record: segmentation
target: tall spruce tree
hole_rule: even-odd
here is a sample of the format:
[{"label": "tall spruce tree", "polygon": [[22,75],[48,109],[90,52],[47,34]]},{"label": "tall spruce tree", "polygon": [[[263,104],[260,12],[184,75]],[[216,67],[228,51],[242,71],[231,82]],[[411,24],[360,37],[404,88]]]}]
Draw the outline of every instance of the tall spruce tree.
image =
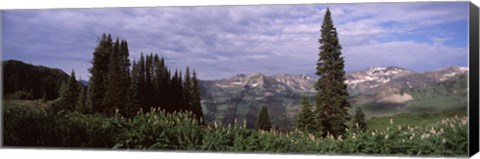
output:
[{"label": "tall spruce tree", "polygon": [[316,125],[317,129],[322,131],[322,136],[329,134],[333,135],[335,137],[344,136],[347,127],[347,123],[350,118],[348,111],[350,105],[347,100],[349,95],[347,91],[347,85],[345,84],[344,60],[341,56],[341,46],[339,42],[336,29],[331,18],[330,10],[327,8],[321,28],[321,36],[319,40],[320,45],[319,59],[317,62],[316,74],[320,77],[315,85],[318,92],[317,95],[316,115],[318,115],[317,123]]},{"label": "tall spruce tree", "polygon": [[188,111],[192,111],[193,109],[193,99],[191,98],[193,95],[193,84],[191,75],[189,67],[187,66],[186,68],[184,81],[183,82],[183,98],[185,106],[185,110]]},{"label": "tall spruce tree", "polygon": [[168,87],[170,75],[168,75],[168,71],[165,65],[163,57],[161,60],[156,54],[154,57],[155,73],[154,84],[156,97],[155,104],[159,109],[165,109],[165,106],[167,101]]},{"label": "tall spruce tree", "polygon": [[120,49],[120,43],[118,37],[113,45],[110,55],[109,62],[109,69],[107,73],[106,85],[106,89],[104,99],[102,104],[104,107],[101,112],[106,115],[110,116],[114,114],[115,110],[124,107],[123,105],[126,104],[124,100],[126,98],[121,93],[125,93],[122,87],[121,83],[122,77]]},{"label": "tall spruce tree", "polygon": [[75,111],[76,104],[78,99],[80,86],[78,85],[78,81],[76,80],[74,71],[72,70],[71,74],[66,84],[64,84],[62,89],[61,90],[60,96],[57,100],[53,105],[55,111],[65,110],[66,111]]},{"label": "tall spruce tree", "polygon": [[198,121],[203,124],[204,122],[204,118],[202,109],[201,104],[201,98],[199,82],[195,70],[193,70],[193,73],[191,81],[192,81],[192,91],[191,97],[192,103],[192,111]]},{"label": "tall spruce tree", "polygon": [[305,95],[303,98],[302,103],[302,108],[298,116],[297,121],[297,128],[298,130],[306,132],[311,133],[315,132],[314,128],[315,128],[315,117],[313,112],[311,103],[310,102],[309,97]]},{"label": "tall spruce tree", "polygon": [[120,60],[120,69],[121,71],[119,79],[119,95],[120,99],[118,103],[122,104],[117,106],[120,111],[122,115],[125,115],[128,110],[129,97],[130,79],[130,64],[129,55],[128,44],[126,40],[122,40],[120,44],[119,56]]},{"label": "tall spruce tree", "polygon": [[357,107],[355,111],[355,114],[353,120],[352,127],[354,131],[360,132],[364,132],[368,129],[367,125],[365,121],[365,115],[362,110],[361,107]]},{"label": "tall spruce tree", "polygon": [[87,93],[87,88],[83,87],[85,86],[80,86],[80,93],[78,97],[76,105],[76,109],[78,112],[85,113],[90,113],[90,112],[87,107],[86,105]]},{"label": "tall spruce tree", "polygon": [[139,92],[138,90],[139,96],[138,95],[140,103],[143,112],[147,112],[150,109],[146,102],[146,81],[145,74],[146,76],[145,60],[145,56],[141,52],[140,60],[137,64],[139,68],[138,78],[139,86]]},{"label": "tall spruce tree", "polygon": [[143,82],[141,76],[140,67],[136,62],[134,59],[132,66],[131,79],[131,83],[129,88],[128,105],[125,111],[121,114],[127,117],[131,117],[135,115],[142,107],[142,103],[144,100],[142,94]]},{"label": "tall spruce tree", "polygon": [[255,127],[258,130],[263,130],[267,131],[271,129],[272,127],[272,126],[268,112],[268,110],[266,106],[263,106],[260,112],[256,122]]},{"label": "tall spruce tree", "polygon": [[145,107],[147,110],[144,109],[144,111],[149,111],[153,106],[154,108],[154,101],[153,103],[154,97],[154,86],[152,80],[154,76],[153,75],[153,66],[154,68],[153,61],[153,54],[151,53],[150,55],[146,55],[145,66],[145,102],[146,106]]},{"label": "tall spruce tree", "polygon": [[88,98],[87,103],[88,107],[92,108],[94,113],[101,113],[104,108],[103,101],[105,96],[106,86],[106,76],[108,72],[109,60],[112,47],[112,41],[110,33],[108,35],[104,33],[99,40],[97,46],[94,51],[93,56],[92,66],[89,70],[91,75],[89,82],[88,91]]}]

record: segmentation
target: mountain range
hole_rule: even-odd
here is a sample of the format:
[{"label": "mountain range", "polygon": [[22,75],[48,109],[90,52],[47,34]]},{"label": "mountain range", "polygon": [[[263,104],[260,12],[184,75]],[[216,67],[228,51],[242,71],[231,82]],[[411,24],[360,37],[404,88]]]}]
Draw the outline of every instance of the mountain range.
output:
[{"label": "mountain range", "polygon": [[[346,73],[345,80],[350,96],[348,100],[353,107],[362,107],[368,117],[387,116],[402,113],[417,113],[447,111],[467,111],[467,81],[468,68],[453,66],[433,71],[419,72],[393,66],[386,67],[371,67],[364,70]],[[205,120],[210,123],[216,121],[225,124],[237,123],[242,125],[245,120],[247,127],[253,127],[260,110],[261,106],[266,106],[273,124],[280,128],[289,129],[294,127],[297,114],[301,107],[301,101],[304,96],[309,97],[311,102],[315,104],[316,91],[314,86],[318,78],[311,77],[306,75],[293,75],[285,74],[268,76],[261,73],[254,73],[250,74],[239,74],[226,79],[214,80],[200,80],[201,102]],[[69,75],[59,69],[33,65],[14,60],[3,61],[4,99],[36,99],[43,98],[50,100],[57,98],[61,84],[67,80]],[[88,81],[81,80],[81,84],[87,87]]]},{"label": "mountain range", "polygon": [[[371,67],[361,71],[348,72],[345,77],[352,107],[362,107],[369,117],[393,115],[399,113],[416,113],[455,110],[466,110],[467,76],[469,68],[455,66],[447,67],[439,70],[424,72],[418,72],[394,66],[386,67]],[[236,121],[245,121],[248,127],[253,127],[261,106],[267,106],[272,122],[281,128],[293,128],[297,114],[300,110],[302,97],[307,95],[314,103],[316,91],[314,86],[317,79],[306,75],[293,75],[285,74],[269,76],[259,73],[246,74],[239,74],[227,79],[200,81],[200,86],[202,98],[202,104],[205,120],[211,122],[232,123]]]}]

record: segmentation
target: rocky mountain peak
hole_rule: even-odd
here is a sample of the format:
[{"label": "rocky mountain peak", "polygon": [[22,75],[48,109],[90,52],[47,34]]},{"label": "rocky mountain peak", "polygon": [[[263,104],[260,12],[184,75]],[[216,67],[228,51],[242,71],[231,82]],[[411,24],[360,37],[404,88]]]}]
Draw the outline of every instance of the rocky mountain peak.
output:
[{"label": "rocky mountain peak", "polygon": [[402,68],[394,66],[390,66],[386,67],[371,67],[365,70],[364,72],[369,75],[378,76],[387,75],[392,75],[408,71],[407,69]]},{"label": "rocky mountain peak", "polygon": [[301,79],[310,80],[311,78],[311,77],[305,74],[301,74],[300,77]]}]

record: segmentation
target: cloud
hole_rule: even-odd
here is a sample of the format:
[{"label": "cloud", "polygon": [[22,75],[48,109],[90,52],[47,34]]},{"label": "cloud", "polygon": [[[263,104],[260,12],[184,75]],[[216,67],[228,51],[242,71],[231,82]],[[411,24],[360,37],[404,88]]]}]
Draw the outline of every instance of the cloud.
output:
[{"label": "cloud", "polygon": [[[380,3],[358,4],[234,6],[194,7],[121,8],[33,10],[5,11],[3,15],[3,58],[24,60],[29,62],[58,67],[68,72],[73,68],[84,78],[88,77],[87,68],[91,67],[90,61],[98,38],[104,32],[112,33],[113,36],[128,40],[131,59],[138,59],[141,53],[148,54],[153,52],[165,58],[168,66],[172,69],[183,69],[187,66],[194,68],[202,79],[211,79],[226,78],[239,73],[262,72],[268,74],[286,73],[291,74],[313,74],[318,54],[320,28],[327,5],[330,9],[346,59],[347,70],[355,70],[375,65],[396,65],[416,70],[427,70],[450,65],[466,65],[466,42],[461,42],[455,46],[446,45],[453,41],[459,41],[467,31],[444,27],[452,25],[467,25],[467,2],[448,3]],[[428,63],[421,61],[429,58]]]}]

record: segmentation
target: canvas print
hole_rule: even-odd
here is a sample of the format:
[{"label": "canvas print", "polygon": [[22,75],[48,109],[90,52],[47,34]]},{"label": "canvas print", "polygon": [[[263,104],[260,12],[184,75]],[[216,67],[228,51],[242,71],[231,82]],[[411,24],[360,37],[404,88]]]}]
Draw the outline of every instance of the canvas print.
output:
[{"label": "canvas print", "polygon": [[362,3],[338,4],[215,6],[71,9],[23,10],[2,10],[2,122],[3,146],[16,148],[61,149],[139,150],[156,151],[257,153],[335,155],[453,156],[467,156],[468,148],[467,122],[468,84],[468,2],[417,2],[413,3]]}]

